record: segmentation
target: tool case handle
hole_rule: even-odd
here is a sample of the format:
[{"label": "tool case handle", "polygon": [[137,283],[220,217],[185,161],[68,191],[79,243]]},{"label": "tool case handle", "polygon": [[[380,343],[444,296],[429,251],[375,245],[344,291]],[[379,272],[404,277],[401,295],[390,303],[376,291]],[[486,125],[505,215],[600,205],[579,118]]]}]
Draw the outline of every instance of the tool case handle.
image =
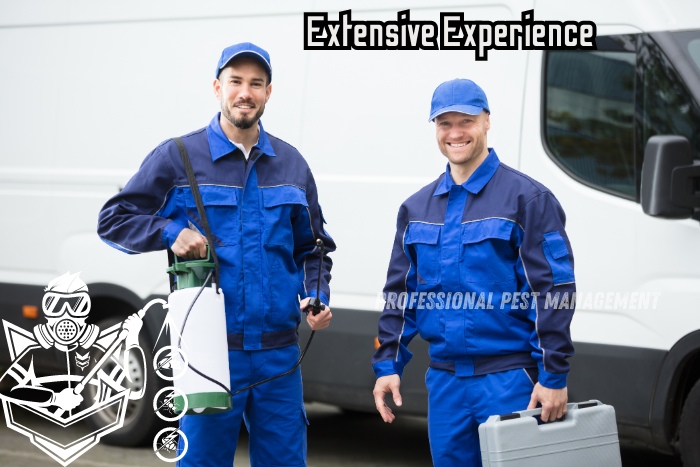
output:
[{"label": "tool case handle", "polygon": [[[499,421],[509,420],[526,417],[539,417],[542,411],[542,407],[534,409],[519,411],[499,416]],[[589,400],[589,401],[574,403],[567,403],[567,411],[581,409],[603,405],[600,401],[596,400]]]}]

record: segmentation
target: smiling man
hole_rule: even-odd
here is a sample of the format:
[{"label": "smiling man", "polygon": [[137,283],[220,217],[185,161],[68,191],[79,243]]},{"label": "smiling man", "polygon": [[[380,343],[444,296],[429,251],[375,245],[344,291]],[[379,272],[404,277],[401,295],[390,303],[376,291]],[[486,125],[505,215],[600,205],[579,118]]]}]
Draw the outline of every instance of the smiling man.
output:
[{"label": "smiling man", "polygon": [[[543,421],[555,421],[566,413],[568,361],[574,352],[569,330],[573,308],[552,308],[545,299],[549,294],[575,291],[572,252],[564,229],[565,215],[554,195],[538,182],[500,162],[494,149],[487,147],[487,134],[490,128],[490,111],[485,92],[471,80],[457,79],[438,85],[432,97],[430,120],[435,122],[438,147],[448,161],[446,173],[405,201],[399,209],[395,239],[384,291],[386,297],[409,296],[400,306],[388,300],[379,321],[379,345],[372,362],[377,379],[374,391],[376,407],[385,422],[391,422],[396,418],[384,399],[390,392],[396,405],[401,406],[400,377],[412,354],[406,347],[417,333],[429,343],[430,367],[425,379],[429,395],[429,436],[434,466],[481,466],[478,426],[490,416],[541,406]],[[509,299],[514,296],[537,297],[524,306]],[[487,305],[473,297],[489,297]]]},{"label": "smiling man", "polygon": [[[271,96],[272,70],[268,53],[252,43],[243,43],[224,48],[216,68],[213,90],[221,110],[208,125],[181,138],[192,162],[218,259],[220,286],[224,294],[231,390],[240,389],[291,370],[300,357],[297,328],[312,296],[328,305],[331,262],[324,254],[323,271],[318,272],[320,249],[316,248],[316,239],[323,239],[326,253],[335,250],[335,244],[324,228],[314,179],[305,160],[294,147],[266,132],[260,119]],[[122,191],[107,202],[99,215],[98,234],[111,246],[131,254],[166,249],[187,260],[207,256],[207,243],[189,183],[177,145],[171,138],[152,151]],[[223,413],[185,416],[179,422],[190,446],[178,466],[232,466],[242,419],[250,434],[250,465],[306,466],[306,416],[303,402],[301,373],[298,367],[292,373],[232,396],[232,410]],[[312,330],[328,327],[332,314],[327,306],[317,316],[308,312],[306,319]],[[181,438],[178,457],[185,448]],[[321,297],[315,297],[318,285]]]}]

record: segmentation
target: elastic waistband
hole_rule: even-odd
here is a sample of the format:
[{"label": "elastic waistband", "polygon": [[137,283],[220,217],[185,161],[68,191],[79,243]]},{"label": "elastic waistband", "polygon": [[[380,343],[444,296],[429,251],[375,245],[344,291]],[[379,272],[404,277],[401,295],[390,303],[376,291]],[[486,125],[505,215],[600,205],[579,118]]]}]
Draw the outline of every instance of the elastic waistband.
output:
[{"label": "elastic waistband", "polygon": [[[262,334],[259,349],[269,349],[282,347],[294,344],[298,342],[298,336],[297,327],[282,331],[264,332]],[[243,333],[227,333],[228,350],[243,350],[244,337]]]},{"label": "elastic waistband", "polygon": [[436,361],[431,359],[429,366],[432,368],[443,370],[453,373],[458,376],[468,376],[481,375],[520,368],[532,368],[537,366],[535,361],[529,352],[521,352],[512,354],[484,357],[479,357],[467,358],[457,361]]}]

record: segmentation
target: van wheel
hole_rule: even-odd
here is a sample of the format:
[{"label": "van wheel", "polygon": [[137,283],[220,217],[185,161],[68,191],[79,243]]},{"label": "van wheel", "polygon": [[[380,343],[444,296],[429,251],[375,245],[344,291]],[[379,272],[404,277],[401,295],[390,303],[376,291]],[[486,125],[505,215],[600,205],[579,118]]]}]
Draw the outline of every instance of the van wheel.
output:
[{"label": "van wheel", "polygon": [[683,465],[690,466],[700,466],[700,444],[697,443],[700,438],[700,379],[695,384],[689,393],[683,406],[681,416],[679,427],[679,450]]},{"label": "van wheel", "polygon": [[[124,377],[120,384],[134,391],[140,391],[146,384],[146,389],[142,398],[134,400],[127,399],[123,426],[102,438],[106,444],[121,446],[138,446],[152,443],[153,437],[165,424],[155,413],[152,406],[154,398],[159,388],[159,380],[151,368],[153,357],[150,345],[140,337],[139,343],[145,357],[145,366],[139,355],[132,356],[126,364],[131,381]],[[92,431],[97,430],[114,423],[118,416],[117,404],[96,412],[85,420]],[[96,401],[100,388],[94,384],[87,384],[83,392],[85,404],[91,405]],[[120,318],[108,318],[97,323],[101,331],[122,322]],[[110,359],[102,366],[102,370],[108,375],[118,367],[117,363]],[[120,365],[123,360],[123,351],[119,358]]]}]

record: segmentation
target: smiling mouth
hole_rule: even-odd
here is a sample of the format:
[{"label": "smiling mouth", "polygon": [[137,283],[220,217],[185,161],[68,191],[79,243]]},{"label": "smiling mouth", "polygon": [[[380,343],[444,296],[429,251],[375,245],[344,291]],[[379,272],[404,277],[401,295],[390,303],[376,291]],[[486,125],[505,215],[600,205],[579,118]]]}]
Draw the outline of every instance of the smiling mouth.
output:
[{"label": "smiling mouth", "polygon": [[450,147],[457,148],[465,147],[468,143],[466,142],[462,143],[447,143]]},{"label": "smiling mouth", "polygon": [[250,103],[242,103],[234,105],[235,108],[246,110],[255,108],[254,104]]}]

